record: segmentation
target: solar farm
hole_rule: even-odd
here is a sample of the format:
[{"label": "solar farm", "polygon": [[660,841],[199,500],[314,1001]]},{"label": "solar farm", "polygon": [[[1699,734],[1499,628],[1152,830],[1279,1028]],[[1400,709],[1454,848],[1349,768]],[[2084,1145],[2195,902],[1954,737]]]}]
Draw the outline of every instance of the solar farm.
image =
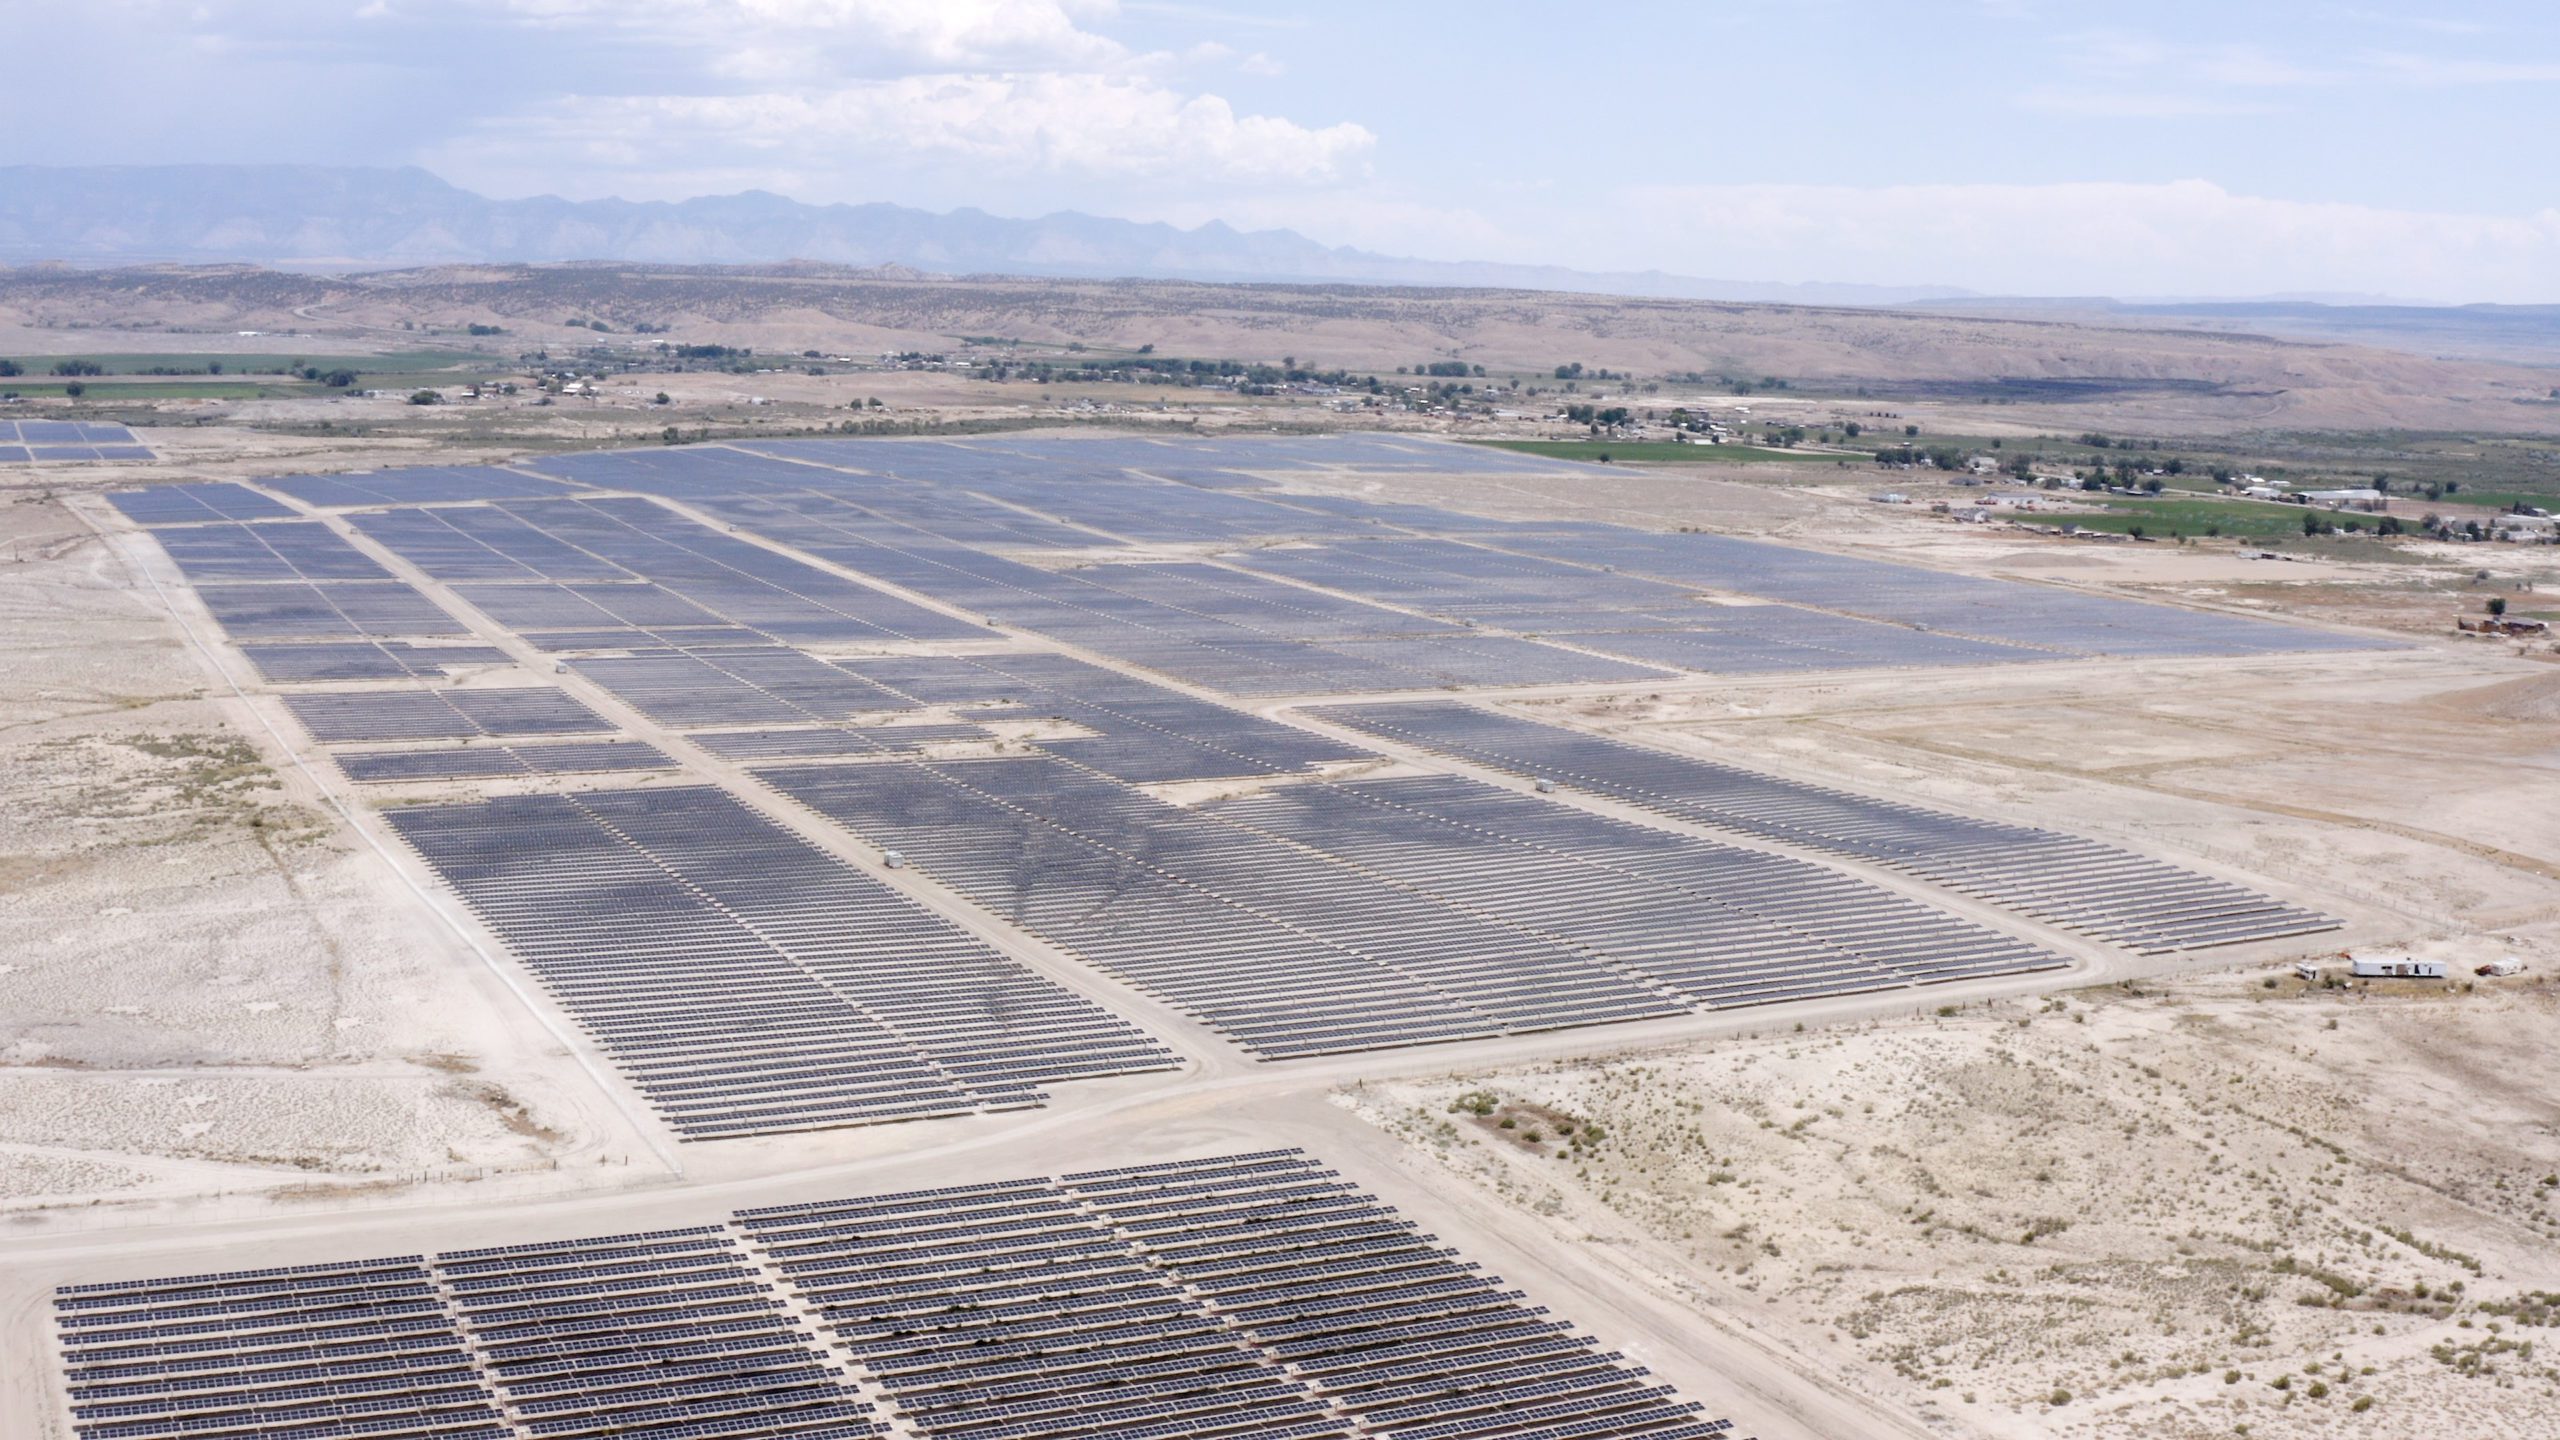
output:
[{"label": "solar farm", "polygon": [[[1792,685],[1923,685],[2107,664],[2306,665],[2391,644],[2361,633],[1713,534],[1478,514],[1397,497],[1399,478],[1461,474],[1570,485],[1569,463],[1381,435],[736,442],[371,471],[177,482],[105,494],[95,514],[218,675],[218,688],[406,893],[410,923],[442,933],[625,1144],[579,1162],[608,1177],[645,1152],[670,1187],[617,1189],[598,1216],[443,1215],[397,1242],[183,1275],[140,1259],[65,1280],[49,1307],[65,1434],[85,1440],[470,1440],[544,1436],[1161,1440],[1705,1440],[1752,1406],[1651,1300],[1533,1262],[1509,1240],[1442,1242],[1448,1202],[1360,1145],[1328,1158],[1332,1086],[1870,1017],[2304,952],[2356,924],[2352,901],[2108,825],[1964,804],[1614,716],[1654,703],[1784,696]],[[1557,1113],[1555,1162],[1602,1141]],[[1747,1422],[1774,1440],[1830,1428],[1775,1413]]]},{"label": "solar farm", "polygon": [[[2097,841],[1767,775],[1413,692],[1679,683],[1683,678],[2025,664],[2116,655],[2248,656],[2369,646],[2363,638],[1707,537],[1500,521],[1443,510],[1295,495],[1279,482],[1316,464],[1378,474],[1461,462],[1426,442],[1357,437],[1319,442],[997,441],[879,445],[801,443],[571,455],[507,469],[436,468],[159,487],[110,497],[173,565],[294,726],[355,786],[536,782],[538,790],[386,810],[387,826],[545,988],[678,1134],[696,1140],[1040,1103],[1049,1084],[1177,1063],[1177,1051],[882,887],[883,858],[994,924],[1150,997],[1261,1062],[1515,1036],[2072,969],[2062,933],[2149,955],[2290,938],[2335,927],[2329,914]],[[1884,869],[1972,903],[1958,909],[1879,883]],[[1463,464],[1541,470],[1548,462],[1468,453]],[[1466,772],[1369,774],[1440,761]],[[822,826],[832,852],[784,827]]]}]

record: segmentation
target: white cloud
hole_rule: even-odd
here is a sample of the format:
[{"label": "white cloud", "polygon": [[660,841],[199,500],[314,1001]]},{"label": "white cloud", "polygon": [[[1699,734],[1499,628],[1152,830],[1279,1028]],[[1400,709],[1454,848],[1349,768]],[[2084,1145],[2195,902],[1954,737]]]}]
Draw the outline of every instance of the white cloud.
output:
[{"label": "white cloud", "polygon": [[1085,21],[1111,15],[1114,5],[1073,0],[464,0],[525,23],[558,29],[588,30],[650,40],[702,54],[715,73],[746,77],[812,74],[849,67],[871,73],[891,68],[936,70],[1110,68],[1128,60],[1126,47],[1085,27]]},{"label": "white cloud", "polygon": [[1235,186],[1300,189],[1361,177],[1377,137],[1356,122],[1306,123],[1282,115],[1243,112],[1196,77],[1202,69],[1252,68],[1252,60],[1214,39],[1180,50],[1137,52],[1092,27],[1117,12],[1110,0],[446,0],[556,44],[612,43],[631,52],[635,63],[590,75],[578,91],[522,103],[429,150],[420,158],[460,180],[505,192],[672,198],[713,189],[769,188],[809,200],[1009,194],[997,207],[1019,213],[1077,181],[1218,191]]},{"label": "white cloud", "polygon": [[1923,185],[1870,188],[1800,185],[1656,186],[1629,191],[1620,220],[1637,233],[1677,234],[1681,245],[1627,260],[1687,273],[1790,280],[1952,284],[2007,294],[2230,295],[2332,291],[2524,302],[2560,301],[2560,208],[2519,215],[2428,212],[2239,195],[2200,179],[2159,184]]},{"label": "white cloud", "polygon": [[2365,64],[2374,75],[2408,85],[2425,87],[2560,83],[2560,62],[2446,58],[2402,53],[2383,53],[2366,57]]},{"label": "white cloud", "polygon": [[2176,43],[2136,32],[2099,30],[2073,33],[2057,40],[2060,67],[2070,78],[2034,85],[2020,96],[2021,105],[2050,112],[2133,117],[2158,117],[2251,112],[2271,108],[2262,100],[2243,101],[2234,97],[2369,87],[2422,88],[2475,85],[2544,84],[2560,81],[2560,62],[2512,57],[2475,58],[2394,51],[2370,51],[2317,64],[2254,45]]},{"label": "white cloud", "polygon": [[1241,114],[1217,94],[1185,94],[1143,76],[1063,74],[917,74],[820,90],[753,94],[567,98],[489,125],[478,136],[451,148],[450,163],[460,171],[555,169],[592,176],[621,171],[622,193],[654,192],[668,175],[727,174],[749,184],[785,185],[835,171],[864,172],[956,163],[986,177],[1037,175],[1200,184],[1309,185],[1337,181],[1359,170],[1376,137],[1353,122],[1314,127],[1276,116]]},{"label": "white cloud", "polygon": [[2046,113],[2103,118],[2171,119],[2268,113],[2273,107],[2266,102],[2219,94],[2043,83],[2020,92],[2015,101],[2020,107]]}]

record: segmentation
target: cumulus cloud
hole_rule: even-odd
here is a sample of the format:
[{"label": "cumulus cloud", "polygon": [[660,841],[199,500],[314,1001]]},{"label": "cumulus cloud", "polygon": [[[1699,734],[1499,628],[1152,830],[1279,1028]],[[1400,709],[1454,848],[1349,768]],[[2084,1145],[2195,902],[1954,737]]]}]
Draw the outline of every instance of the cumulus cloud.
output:
[{"label": "cumulus cloud", "polygon": [[1111,65],[1126,57],[1124,46],[1084,27],[1083,21],[1112,13],[1109,3],[1075,3],[1071,0],[465,0],[504,15],[547,26],[602,29],[700,45],[726,56],[760,56],[768,63],[782,56],[842,59],[850,49],[877,61],[896,61],[922,67],[956,69]]},{"label": "cumulus cloud", "polygon": [[1292,188],[1333,183],[1361,174],[1377,137],[1356,122],[1306,123],[1282,115],[1240,112],[1228,99],[1182,80],[1183,71],[1237,64],[1236,51],[1212,41],[1186,52],[1138,53],[1090,27],[1116,11],[1110,0],[459,0],[478,14],[547,38],[607,37],[649,58],[628,89],[605,83],[519,106],[428,152],[429,164],[513,192],[552,190],[666,198],[702,187],[780,189],[804,198],[869,198],[850,177],[874,184],[887,175],[996,182],[1029,178]]},{"label": "cumulus cloud", "polygon": [[1775,279],[1954,284],[1997,293],[2227,294],[2353,292],[2428,298],[2560,300],[2560,208],[2519,215],[2429,212],[2241,195],[2200,179],[2158,184],[1920,185],[1869,188],[1802,185],[1652,186],[1628,193],[1628,216],[1639,225],[1682,236],[1679,270]]},{"label": "cumulus cloud", "polygon": [[1181,93],[1147,77],[1070,73],[1045,74],[939,74],[906,76],[820,90],[742,94],[567,98],[498,124],[453,151],[457,168],[536,168],[546,154],[571,169],[626,171],[625,179],[724,172],[752,183],[834,167],[874,171],[917,164],[959,163],[984,176],[1031,175],[1230,184],[1303,185],[1334,181],[1356,170],[1376,139],[1366,128],[1347,122],[1314,128],[1277,116],[1241,114],[1219,95]]}]

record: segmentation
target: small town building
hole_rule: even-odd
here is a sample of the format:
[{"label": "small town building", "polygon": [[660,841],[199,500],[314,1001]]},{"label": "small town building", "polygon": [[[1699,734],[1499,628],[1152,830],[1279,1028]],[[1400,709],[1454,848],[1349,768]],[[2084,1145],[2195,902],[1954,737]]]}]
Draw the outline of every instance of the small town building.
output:
[{"label": "small town building", "polygon": [[2443,979],[2448,974],[2445,962],[2407,958],[2387,959],[2380,958],[2366,959],[2360,958],[2351,960],[2350,971],[2355,978]]}]

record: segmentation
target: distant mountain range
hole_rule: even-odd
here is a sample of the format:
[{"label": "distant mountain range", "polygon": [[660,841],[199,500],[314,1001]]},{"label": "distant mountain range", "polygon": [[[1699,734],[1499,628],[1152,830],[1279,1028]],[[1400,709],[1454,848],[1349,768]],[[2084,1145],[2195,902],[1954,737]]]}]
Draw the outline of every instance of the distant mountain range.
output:
[{"label": "distant mountain range", "polygon": [[487,199],[416,168],[179,165],[144,167],[0,167],[0,264],[257,263],[314,270],[484,262],[636,261],[675,264],[765,264],[795,260],[862,266],[901,265],[936,273],[1508,288],[1748,302],[1870,306],[1971,297],[1959,287],[1754,283],[1665,274],[1585,272],[1561,267],[1419,260],[1321,244],[1289,230],[1240,231],[1217,221],[1190,229],[1064,212],[1027,220],[966,209],[941,214],[888,204],[810,205],[762,192],[664,202]]}]

